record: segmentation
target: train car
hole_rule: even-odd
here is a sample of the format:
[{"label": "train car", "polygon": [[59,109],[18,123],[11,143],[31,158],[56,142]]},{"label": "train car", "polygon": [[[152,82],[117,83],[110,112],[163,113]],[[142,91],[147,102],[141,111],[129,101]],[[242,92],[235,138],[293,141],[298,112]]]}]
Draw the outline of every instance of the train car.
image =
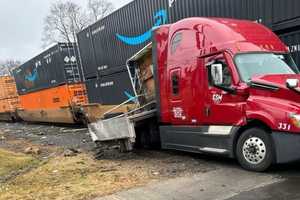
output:
[{"label": "train car", "polygon": [[13,70],[13,71],[20,100],[20,107],[17,112],[21,119],[25,121],[34,122],[61,123],[71,124],[82,122],[82,113],[79,105],[87,105],[87,99],[85,86],[82,82],[82,78],[80,65],[75,44],[65,43],[58,43],[52,47]]},{"label": "train car", "polygon": [[3,121],[15,121],[19,120],[19,118],[17,114],[17,109],[20,108],[20,103],[14,78],[11,76],[6,75],[8,76],[1,76],[0,79],[0,120]]}]

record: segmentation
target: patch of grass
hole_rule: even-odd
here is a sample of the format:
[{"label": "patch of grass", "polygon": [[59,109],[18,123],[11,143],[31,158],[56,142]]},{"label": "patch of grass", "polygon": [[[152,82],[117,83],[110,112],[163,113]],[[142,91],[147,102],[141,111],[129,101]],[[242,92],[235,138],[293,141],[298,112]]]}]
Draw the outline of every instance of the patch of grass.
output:
[{"label": "patch of grass", "polygon": [[30,167],[32,165],[37,163],[38,161],[32,157],[24,154],[11,152],[6,150],[0,149],[0,178],[6,176],[11,175],[9,174],[14,173],[19,170]]},{"label": "patch of grass", "polygon": [[66,157],[60,156],[53,158],[43,165],[17,177],[0,187],[0,200],[33,200],[37,199],[50,200],[54,199],[59,200],[79,200],[92,199],[93,197],[105,195],[114,193],[123,189],[127,189],[135,186],[142,185],[153,179],[149,171],[140,165],[138,166],[133,165],[133,162],[126,162],[110,160],[97,161],[87,154],[81,154],[75,157]]}]

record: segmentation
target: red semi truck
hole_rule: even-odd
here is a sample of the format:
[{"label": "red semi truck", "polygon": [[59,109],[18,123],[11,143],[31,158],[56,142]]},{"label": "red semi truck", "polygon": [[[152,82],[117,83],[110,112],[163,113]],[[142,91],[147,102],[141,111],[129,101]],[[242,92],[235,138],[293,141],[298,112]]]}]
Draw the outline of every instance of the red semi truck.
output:
[{"label": "red semi truck", "polygon": [[153,34],[153,41],[138,53],[128,60],[128,67],[136,95],[129,100],[136,101],[137,105],[136,109],[128,113],[108,119],[104,119],[90,125],[90,133],[95,141],[104,141],[116,139],[121,139],[125,147],[129,148],[132,143],[147,146],[160,144],[163,149],[172,149],[193,152],[217,154],[237,159],[244,169],[256,171],[264,171],[274,163],[285,163],[300,159],[300,92],[299,83],[300,77],[298,69],[290,55],[288,49],[272,31],[260,24],[253,22],[241,20],[214,18],[187,18],[176,23],[157,27]]}]

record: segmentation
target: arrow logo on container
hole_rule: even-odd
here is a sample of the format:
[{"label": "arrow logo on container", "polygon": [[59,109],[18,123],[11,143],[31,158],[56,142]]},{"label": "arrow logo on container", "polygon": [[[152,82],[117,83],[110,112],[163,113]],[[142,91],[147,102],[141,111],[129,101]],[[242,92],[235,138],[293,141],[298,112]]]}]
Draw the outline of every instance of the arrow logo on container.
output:
[{"label": "arrow logo on container", "polygon": [[159,26],[166,23],[167,21],[167,11],[165,10],[161,10],[157,12],[156,13],[154,16],[155,23],[153,27],[149,30],[143,34],[138,36],[132,37],[125,36],[118,34],[116,34],[116,37],[123,42],[129,45],[138,45],[143,43],[151,39],[153,30],[154,30]]},{"label": "arrow logo on container", "polygon": [[30,75],[26,75],[25,78],[27,81],[34,82],[37,78],[38,72],[37,74],[37,69],[36,68],[32,71],[34,72]]}]

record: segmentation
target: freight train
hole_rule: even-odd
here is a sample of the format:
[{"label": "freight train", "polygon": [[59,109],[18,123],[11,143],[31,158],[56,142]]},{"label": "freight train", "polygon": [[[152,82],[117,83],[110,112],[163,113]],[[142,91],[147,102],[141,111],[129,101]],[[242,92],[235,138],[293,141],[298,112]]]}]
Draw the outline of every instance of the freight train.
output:
[{"label": "freight train", "polygon": [[[77,34],[78,45],[61,43],[54,46],[15,69],[12,74],[16,82],[18,97],[14,99],[8,96],[1,100],[1,104],[5,105],[0,112],[6,118],[15,120],[19,118],[28,121],[59,123],[80,123],[88,121],[94,121],[105,116],[106,113],[117,105],[116,113],[129,110],[135,106],[136,101],[130,101],[135,95],[134,85],[129,76],[126,64],[127,59],[144,47],[151,39],[152,34],[156,27],[165,24],[173,23],[184,18],[197,16],[245,19],[261,23],[273,30],[289,47],[296,64],[300,65],[300,13],[298,0],[179,0],[135,0],[86,28]],[[127,101],[127,104],[120,104]],[[7,106],[12,104],[15,106]]]},{"label": "freight train", "polygon": [[[88,104],[85,86],[82,79],[81,67],[78,60],[77,48],[75,44],[65,43],[58,43],[45,51],[26,62],[20,66],[12,70],[13,77],[9,76],[0,77],[0,120],[16,121],[21,120],[29,122],[61,123],[65,124],[84,123],[94,121],[105,112],[112,108],[109,106],[101,106],[98,104]],[[125,112],[131,105],[119,106],[118,112]]]}]

